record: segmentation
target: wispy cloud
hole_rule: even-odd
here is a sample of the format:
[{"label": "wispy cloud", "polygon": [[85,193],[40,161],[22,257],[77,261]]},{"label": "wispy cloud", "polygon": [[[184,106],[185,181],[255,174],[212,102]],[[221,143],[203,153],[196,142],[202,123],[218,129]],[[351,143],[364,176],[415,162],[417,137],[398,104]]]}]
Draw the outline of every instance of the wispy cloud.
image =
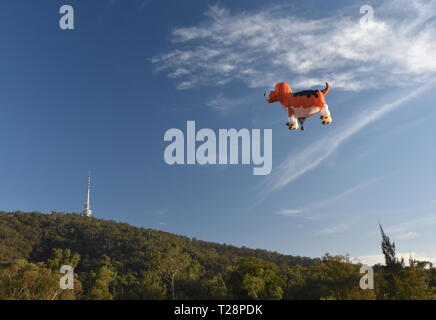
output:
[{"label": "wispy cloud", "polygon": [[224,114],[227,114],[236,111],[242,107],[248,104],[247,99],[245,98],[227,98],[225,97],[221,94],[220,94],[206,102],[206,105],[210,107],[214,110]]},{"label": "wispy cloud", "polygon": [[320,201],[308,206],[308,209],[318,209],[329,205],[337,202],[357,192],[358,191],[368,187],[369,186],[383,179],[383,177],[377,177],[360,183],[356,185],[351,187],[344,191],[336,194],[330,197]]},{"label": "wispy cloud", "polygon": [[330,227],[324,228],[316,232],[317,235],[332,235],[341,233],[345,232],[350,228],[350,224],[346,223],[340,223],[340,224]]},{"label": "wispy cloud", "polygon": [[428,226],[436,225],[436,216],[435,214],[431,214],[429,215],[420,217],[413,220],[411,220],[394,225],[390,227],[386,230],[390,230],[394,232],[401,231],[408,227],[409,228],[418,228]]},{"label": "wispy cloud", "polygon": [[420,235],[416,232],[404,232],[406,233],[402,233],[397,236],[398,239],[403,240],[408,240],[417,238]]},{"label": "wispy cloud", "polygon": [[373,106],[368,108],[356,116],[357,121],[353,121],[328,135],[318,140],[297,154],[293,153],[288,156],[264,181],[262,189],[262,194],[266,195],[271,192],[282,188],[311,170],[319,166],[346,141],[362,129],[389,113],[393,111],[431,87],[431,83],[417,89],[404,96],[399,99],[381,106]]},{"label": "wispy cloud", "polygon": [[386,227],[386,233],[391,234],[394,239],[407,240],[418,238],[419,234],[417,230],[420,230],[426,228],[431,228],[436,225],[436,214],[430,214],[428,215],[422,216],[414,219],[392,225]]},{"label": "wispy cloud", "polygon": [[287,216],[297,216],[302,214],[303,212],[302,210],[296,209],[285,209],[277,212],[278,215]]},{"label": "wispy cloud", "polygon": [[[383,177],[377,177],[360,183],[347,189],[343,191],[330,196],[317,202],[313,202],[307,203],[297,209],[286,209],[278,211],[276,214],[292,217],[297,216],[302,216],[306,219],[311,220],[318,220],[321,218],[332,217],[331,215],[325,214],[325,209],[330,205],[334,204],[351,195],[383,179]],[[322,216],[314,215],[314,213],[318,213],[321,211],[323,212]]]},{"label": "wispy cloud", "polygon": [[233,13],[226,9],[218,6],[211,6],[205,14],[205,20],[195,26],[175,28],[172,33],[173,50],[155,56],[152,60],[158,70],[166,72],[170,78],[177,79],[179,90],[206,85],[223,85],[232,80],[240,80],[250,87],[265,87],[286,79],[296,88],[319,85],[327,80],[336,88],[351,90],[390,85],[394,86],[424,82],[436,73],[436,38],[434,34],[436,30],[435,16],[436,12],[436,1],[416,1],[396,0],[383,3],[375,7],[375,19],[370,28],[361,28],[359,21],[358,7],[350,7],[345,14],[333,14],[329,17],[314,20],[310,17],[306,18],[295,12],[291,6],[283,6],[263,9],[259,11]]}]

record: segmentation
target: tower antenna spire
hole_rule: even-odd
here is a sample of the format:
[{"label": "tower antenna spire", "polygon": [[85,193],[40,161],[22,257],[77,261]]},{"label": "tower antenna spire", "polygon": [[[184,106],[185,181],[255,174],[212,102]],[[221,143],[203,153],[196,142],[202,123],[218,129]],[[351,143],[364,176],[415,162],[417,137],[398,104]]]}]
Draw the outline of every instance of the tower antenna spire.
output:
[{"label": "tower antenna spire", "polygon": [[87,191],[86,200],[85,209],[83,213],[85,216],[89,217],[93,214],[92,213],[90,202],[91,184],[91,170],[89,170],[88,175],[88,180]]}]

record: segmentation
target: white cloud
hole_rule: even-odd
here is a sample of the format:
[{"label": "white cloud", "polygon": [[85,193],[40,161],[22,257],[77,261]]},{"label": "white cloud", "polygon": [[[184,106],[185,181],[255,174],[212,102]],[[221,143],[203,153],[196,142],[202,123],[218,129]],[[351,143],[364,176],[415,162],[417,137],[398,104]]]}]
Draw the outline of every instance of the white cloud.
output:
[{"label": "white cloud", "polygon": [[[397,253],[396,256],[399,259],[403,258],[407,266],[409,259],[411,255],[413,259],[420,261],[428,261],[434,264],[436,264],[436,257],[429,256],[424,254],[420,254],[412,252],[410,254],[409,252],[405,253],[401,253]],[[380,254],[376,254],[378,255],[372,255],[362,256],[356,257],[360,262],[367,265],[371,265],[371,266],[379,263],[384,265],[385,263],[384,255]]]},{"label": "white cloud", "polygon": [[221,94],[220,94],[210,100],[205,104],[210,107],[214,110],[225,114],[238,110],[241,107],[247,105],[247,99],[243,98],[227,98],[225,97]]},{"label": "white cloud", "polygon": [[344,223],[343,223],[330,227],[324,228],[320,230],[315,234],[319,235],[332,235],[342,233],[348,230],[350,226],[351,225]]},{"label": "white cloud", "polygon": [[298,209],[285,209],[277,212],[278,215],[289,216],[295,216],[299,215],[303,213],[303,211]]},{"label": "white cloud", "polygon": [[385,228],[387,234],[391,235],[394,240],[396,239],[405,240],[410,240],[418,238],[420,234],[415,230],[432,229],[436,224],[436,215],[432,213],[428,215],[418,217],[414,219],[392,225]]},{"label": "white cloud", "polygon": [[397,232],[402,232],[407,229],[414,228],[418,228],[427,227],[431,226],[436,225],[436,215],[434,214],[429,214],[431,215],[422,216],[415,219],[400,223],[394,225],[387,228],[388,231],[396,233]]},{"label": "white cloud", "polygon": [[397,235],[397,238],[401,240],[405,240],[414,239],[418,237],[420,235],[416,232],[412,232],[408,231],[410,232],[399,233],[401,234]]},{"label": "white cloud", "polygon": [[[329,205],[334,204],[343,199],[375,183],[384,177],[378,177],[358,184],[349,188],[346,190],[319,201],[315,202],[305,203],[302,207],[305,209],[291,209],[281,210],[276,213],[277,214],[285,216],[299,216],[305,213],[304,218],[308,220],[318,220],[327,218],[331,218],[333,216],[339,216],[336,214],[332,215],[330,214],[326,214],[325,210]],[[322,213],[321,215],[317,214],[321,211]]]},{"label": "white cloud", "polygon": [[380,86],[395,86],[423,82],[436,74],[436,36],[436,23],[434,18],[436,13],[436,0],[426,1],[415,1],[397,0],[375,6],[375,20],[369,29],[360,27],[358,8],[353,6],[347,9],[348,16],[341,14],[334,14],[326,18],[315,20],[302,17],[300,13],[294,12],[291,6],[274,7],[255,12],[244,12],[232,13],[223,7],[211,6],[205,14],[206,20],[194,26],[175,28],[172,33],[174,47],[171,51],[155,56],[152,60],[159,70],[167,72],[170,77],[178,80],[178,89],[185,89],[205,85],[221,85],[233,80],[240,80],[250,87],[267,87],[278,81],[287,80],[296,88],[318,86],[326,81],[330,82],[334,87],[349,90],[355,90]]},{"label": "white cloud", "polygon": [[364,182],[358,184],[344,191],[334,195],[330,197],[308,206],[311,210],[316,209],[322,208],[329,205],[337,202],[357,192],[358,191],[363,189],[381,180],[384,177],[377,177]]}]

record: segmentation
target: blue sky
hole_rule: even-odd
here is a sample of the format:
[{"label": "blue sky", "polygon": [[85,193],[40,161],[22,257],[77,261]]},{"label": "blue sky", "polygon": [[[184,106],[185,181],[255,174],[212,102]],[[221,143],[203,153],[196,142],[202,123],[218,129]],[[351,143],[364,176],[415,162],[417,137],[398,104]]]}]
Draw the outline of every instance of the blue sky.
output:
[{"label": "blue sky", "polygon": [[[0,161],[0,201],[2,210],[79,212],[83,210],[87,171],[93,171],[92,209],[95,216],[181,234],[200,239],[313,257],[326,253],[351,255],[372,263],[380,259],[378,218],[396,244],[398,252],[435,260],[436,190],[435,107],[436,1],[336,1],[335,5],[322,1],[185,1],[117,0],[65,1],[75,9],[75,31],[64,31],[59,28],[59,1],[6,0],[0,4],[1,61],[0,66],[0,144],[3,152]],[[253,176],[251,166],[168,166],[164,160],[164,132],[171,127],[186,130],[186,120],[195,120],[198,128],[257,128],[273,130],[273,170],[269,176]],[[262,94],[278,81],[287,81],[295,90],[322,88],[326,80],[333,86],[326,98],[335,122],[323,127],[317,117],[308,119],[305,132],[289,132],[284,124],[287,115],[279,105],[265,103]],[[360,8],[364,5],[373,5],[374,21],[362,28]]]}]

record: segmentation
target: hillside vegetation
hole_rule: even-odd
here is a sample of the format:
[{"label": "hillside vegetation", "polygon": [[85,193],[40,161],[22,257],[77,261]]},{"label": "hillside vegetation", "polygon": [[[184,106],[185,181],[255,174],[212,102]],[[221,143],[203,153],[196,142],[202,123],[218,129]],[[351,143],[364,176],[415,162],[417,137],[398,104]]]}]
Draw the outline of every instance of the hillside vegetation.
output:
[{"label": "hillside vegetation", "polygon": [[[284,255],[273,252],[202,241],[161,231],[135,227],[128,224],[86,217],[76,214],[54,213],[50,214],[14,212],[0,212],[0,299],[377,299],[431,299],[435,297],[436,271],[429,263],[411,261],[411,267],[405,267],[404,262],[395,259],[395,247],[383,232],[383,251],[390,260],[387,266],[376,266],[376,290],[362,290],[359,286],[361,265],[352,263],[347,256],[331,256],[327,254],[321,259]],[[61,265],[72,265],[75,274],[74,289],[61,290],[59,286]]]}]

